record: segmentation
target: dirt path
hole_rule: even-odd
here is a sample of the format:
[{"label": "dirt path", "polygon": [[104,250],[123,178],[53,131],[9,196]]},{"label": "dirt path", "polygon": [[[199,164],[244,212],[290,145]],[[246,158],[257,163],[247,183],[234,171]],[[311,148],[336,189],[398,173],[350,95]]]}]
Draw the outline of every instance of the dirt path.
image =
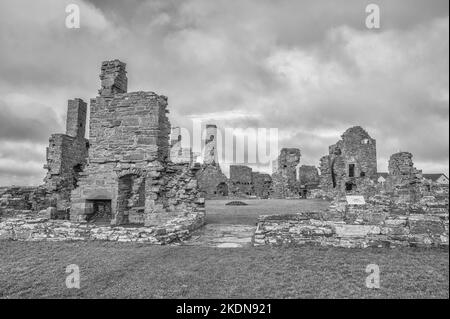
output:
[{"label": "dirt path", "polygon": [[222,224],[208,224],[201,229],[195,232],[189,240],[183,243],[182,245],[226,248],[236,248],[249,247],[251,246],[252,238],[257,226]]}]

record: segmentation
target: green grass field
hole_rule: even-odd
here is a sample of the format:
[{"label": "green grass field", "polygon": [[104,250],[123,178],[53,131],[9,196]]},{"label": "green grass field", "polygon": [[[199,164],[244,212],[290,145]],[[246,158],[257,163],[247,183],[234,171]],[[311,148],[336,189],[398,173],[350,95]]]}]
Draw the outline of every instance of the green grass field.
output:
[{"label": "green grass field", "polygon": [[[372,249],[330,249],[309,247],[281,249],[263,247],[227,249],[202,247],[147,246],[128,243],[84,242],[71,243],[33,242],[3,242],[0,251],[0,297],[5,298],[294,298],[449,298],[449,287],[448,250],[434,249],[400,249],[394,250]],[[378,264],[381,274],[381,288],[376,290],[365,288],[366,268],[367,264]],[[66,266],[70,264],[76,264],[80,267],[81,289],[67,289],[65,285]]]}]

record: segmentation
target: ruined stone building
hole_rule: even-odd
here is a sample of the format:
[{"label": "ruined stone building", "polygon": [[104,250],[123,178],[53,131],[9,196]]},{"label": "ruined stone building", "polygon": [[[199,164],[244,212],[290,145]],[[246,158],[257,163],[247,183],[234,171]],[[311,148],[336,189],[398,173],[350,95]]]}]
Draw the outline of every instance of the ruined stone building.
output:
[{"label": "ruined stone building", "polygon": [[[86,110],[86,104],[80,100],[69,101],[68,128],[68,135],[55,135],[55,149],[49,148],[49,173],[53,175],[45,181],[47,185],[55,180],[58,172],[68,187],[57,192],[64,195],[63,200],[58,200],[57,205],[62,206],[67,204],[65,193],[70,190],[70,220],[102,221],[116,225],[129,223],[151,225],[183,211],[194,211],[202,208],[203,203],[199,196],[194,172],[188,163],[173,163],[169,161],[169,141],[170,125],[167,115],[167,97],[151,92],[127,92],[127,77],[124,63],[117,60],[102,62],[100,78],[101,86],[98,96],[90,100],[90,136],[89,143],[84,137]],[[65,167],[72,169],[66,174]],[[87,161],[85,155],[89,147]]]},{"label": "ruined stone building", "polygon": [[234,196],[249,196],[254,194],[253,180],[252,175],[252,168],[242,165],[230,165],[230,176],[231,194]]},{"label": "ruined stone building", "polygon": [[273,167],[275,170],[272,176],[272,195],[274,198],[278,198],[295,197],[299,196],[300,190],[297,175],[298,177],[298,171],[301,155],[300,149],[294,148],[283,148],[280,152],[278,159],[273,163]]},{"label": "ruined stone building", "polygon": [[44,186],[49,206],[54,206],[59,211],[65,211],[69,209],[71,205],[70,199],[71,191],[77,187],[81,172],[87,163],[88,156],[89,142],[85,137],[86,127],[87,105],[83,100],[79,99],[68,100],[66,128],[66,134],[52,134],[49,140],[49,145],[46,151],[46,163],[43,167],[48,170],[44,182]]},{"label": "ruined stone building", "polygon": [[229,182],[227,177],[223,173],[218,162],[217,143],[217,125],[208,124],[206,127],[206,138],[204,142],[203,164],[200,170],[198,171],[197,176],[199,188],[202,194],[206,198],[210,198],[225,197],[229,195]]},{"label": "ruined stone building", "polygon": [[346,130],[337,143],[329,147],[329,154],[320,159],[320,188],[331,197],[341,194],[352,193],[367,193],[374,185],[378,180],[377,169],[376,142],[361,126],[355,126]]}]

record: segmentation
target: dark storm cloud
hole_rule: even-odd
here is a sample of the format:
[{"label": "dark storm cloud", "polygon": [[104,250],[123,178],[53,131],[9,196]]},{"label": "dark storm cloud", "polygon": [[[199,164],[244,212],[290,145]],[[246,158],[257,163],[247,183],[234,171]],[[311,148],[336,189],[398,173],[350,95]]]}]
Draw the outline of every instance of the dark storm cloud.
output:
[{"label": "dark storm cloud", "polygon": [[[148,90],[169,96],[170,119],[173,124],[188,127],[192,125],[191,118],[199,117],[226,127],[275,127],[279,129],[280,146],[301,147],[304,163],[317,164],[318,160],[349,126],[362,125],[377,140],[379,163],[382,168],[390,154],[400,149],[413,152],[418,167],[426,171],[441,170],[448,172],[448,1],[386,0],[377,1],[381,10],[381,29],[375,31],[364,28],[365,6],[373,1],[351,0],[347,1],[191,0],[71,1],[49,0],[36,1],[10,0],[0,2],[0,93],[2,97],[0,124],[0,140],[11,143],[28,140],[45,146],[50,132],[62,132],[67,98],[79,97],[87,100],[97,94],[99,66],[102,60],[118,58],[128,63],[129,91]],[[81,30],[69,30],[64,27],[65,6],[70,3],[80,4],[81,13]],[[25,146],[21,149],[32,158],[36,171],[44,159]],[[0,185],[10,163],[4,157]]]}]

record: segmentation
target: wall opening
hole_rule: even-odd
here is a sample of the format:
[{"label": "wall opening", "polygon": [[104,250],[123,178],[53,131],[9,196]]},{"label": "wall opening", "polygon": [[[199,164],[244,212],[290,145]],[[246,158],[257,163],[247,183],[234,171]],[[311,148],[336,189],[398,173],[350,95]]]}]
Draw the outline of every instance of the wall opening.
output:
[{"label": "wall opening", "polygon": [[336,183],[335,166],[335,159],[333,159],[331,165],[331,176],[332,180],[333,188],[336,188]]},{"label": "wall opening", "polygon": [[110,225],[112,218],[111,204],[111,200],[89,200],[88,202],[92,203],[93,210],[93,214],[88,217],[88,221],[92,223],[106,225]]},{"label": "wall opening", "polygon": [[354,177],[355,175],[355,164],[349,164],[348,171],[348,176],[350,177]]},{"label": "wall opening", "polygon": [[356,186],[354,183],[348,182],[345,185],[346,191],[349,191],[347,192],[354,190]]}]

